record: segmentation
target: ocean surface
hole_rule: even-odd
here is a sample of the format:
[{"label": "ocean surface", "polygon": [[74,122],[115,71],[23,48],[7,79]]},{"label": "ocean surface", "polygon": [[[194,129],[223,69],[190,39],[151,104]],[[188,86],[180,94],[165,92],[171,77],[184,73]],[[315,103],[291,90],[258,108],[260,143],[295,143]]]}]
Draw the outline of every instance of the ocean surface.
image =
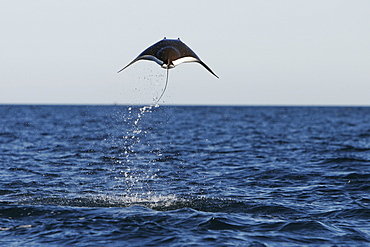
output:
[{"label": "ocean surface", "polygon": [[204,246],[370,246],[370,107],[254,107],[180,106],[21,106],[1,105],[0,111],[0,246]]}]

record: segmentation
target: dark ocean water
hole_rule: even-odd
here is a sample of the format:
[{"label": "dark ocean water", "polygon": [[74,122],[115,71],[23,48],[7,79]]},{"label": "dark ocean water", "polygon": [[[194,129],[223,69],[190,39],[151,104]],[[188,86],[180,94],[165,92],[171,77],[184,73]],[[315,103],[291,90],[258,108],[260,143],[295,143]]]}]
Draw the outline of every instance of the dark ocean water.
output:
[{"label": "dark ocean water", "polygon": [[237,107],[165,106],[144,108],[123,106],[0,106],[0,246],[122,246],[370,246],[370,107]]}]

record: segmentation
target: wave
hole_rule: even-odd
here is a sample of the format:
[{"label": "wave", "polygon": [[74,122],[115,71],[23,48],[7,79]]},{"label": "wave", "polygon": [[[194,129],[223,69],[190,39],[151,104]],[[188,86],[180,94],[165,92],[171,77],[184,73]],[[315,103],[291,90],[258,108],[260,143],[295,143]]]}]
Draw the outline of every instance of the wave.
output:
[{"label": "wave", "polygon": [[333,158],[328,158],[318,163],[321,164],[348,164],[359,163],[361,164],[366,163],[370,163],[370,160],[366,159],[359,158],[345,157],[337,157]]},{"label": "wave", "polygon": [[315,217],[325,218],[328,219],[328,218],[333,219],[351,219],[370,220],[370,209],[366,208],[360,208],[356,209],[348,209],[338,210],[322,213],[315,215]]},{"label": "wave", "polygon": [[75,207],[104,208],[109,208],[113,207],[124,208],[135,206],[140,206],[157,211],[172,211],[187,208],[197,211],[219,213],[246,213],[258,216],[258,215],[272,217],[290,217],[302,215],[303,212],[286,206],[270,204],[268,205],[258,203],[251,201],[245,201],[227,198],[211,198],[190,196],[188,197],[179,197],[175,195],[147,195],[136,194],[136,195],[126,196],[92,195],[72,198],[54,197],[26,197],[16,203],[18,204],[25,205],[49,205]]}]

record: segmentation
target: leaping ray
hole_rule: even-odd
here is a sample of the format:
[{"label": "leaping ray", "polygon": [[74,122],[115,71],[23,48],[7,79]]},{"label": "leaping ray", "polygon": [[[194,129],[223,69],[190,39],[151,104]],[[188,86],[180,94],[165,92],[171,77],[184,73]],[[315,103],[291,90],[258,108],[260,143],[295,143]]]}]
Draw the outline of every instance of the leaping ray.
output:
[{"label": "leaping ray", "polygon": [[145,50],[134,59],[134,60],[117,72],[118,73],[125,69],[132,64],[139,60],[150,60],[154,61],[158,64],[163,68],[167,69],[166,82],[165,87],[162,93],[157,102],[161,99],[166,89],[168,81],[168,70],[182,63],[191,62],[198,62],[212,74],[216,77],[219,78],[193,51],[185,44],[179,39],[166,39],[166,36],[164,39],[156,43]]}]

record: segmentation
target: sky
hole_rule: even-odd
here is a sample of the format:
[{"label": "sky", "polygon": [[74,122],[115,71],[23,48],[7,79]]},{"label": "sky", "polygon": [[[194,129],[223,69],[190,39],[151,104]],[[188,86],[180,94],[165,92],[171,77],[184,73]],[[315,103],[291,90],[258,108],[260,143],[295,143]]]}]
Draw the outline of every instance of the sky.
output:
[{"label": "sky", "polygon": [[216,78],[198,63],[184,63],[170,70],[168,87],[159,104],[180,105],[356,105],[370,106],[370,0],[324,0],[280,1],[276,0],[204,1],[193,0],[181,1],[139,1],[101,1],[85,0],[73,1],[25,0],[7,1],[0,1],[0,104],[149,104],[162,93],[165,82],[165,70],[152,61],[139,61],[121,72],[116,72],[126,65],[145,49],[163,38],[181,38],[220,78]]}]

